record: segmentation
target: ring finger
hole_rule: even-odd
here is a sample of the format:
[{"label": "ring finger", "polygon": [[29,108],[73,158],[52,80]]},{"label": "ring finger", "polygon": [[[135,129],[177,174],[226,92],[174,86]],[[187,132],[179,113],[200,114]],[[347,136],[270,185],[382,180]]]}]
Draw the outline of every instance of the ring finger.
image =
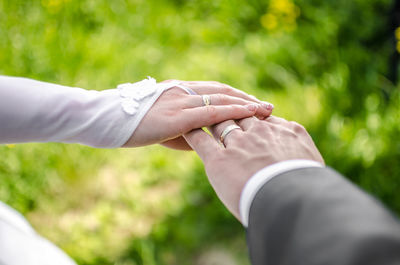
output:
[{"label": "ring finger", "polygon": [[204,106],[209,105],[246,105],[255,104],[260,106],[257,110],[256,114],[262,116],[267,117],[272,113],[272,109],[269,109],[251,101],[236,97],[222,94],[212,94],[210,95],[190,95],[186,96],[185,104],[185,108],[192,108]]},{"label": "ring finger", "polygon": [[234,137],[243,132],[241,128],[237,125],[235,121],[231,120],[228,120],[213,126],[212,125],[211,131],[213,135],[216,140],[221,142],[225,147],[229,146],[229,145],[234,138]]}]

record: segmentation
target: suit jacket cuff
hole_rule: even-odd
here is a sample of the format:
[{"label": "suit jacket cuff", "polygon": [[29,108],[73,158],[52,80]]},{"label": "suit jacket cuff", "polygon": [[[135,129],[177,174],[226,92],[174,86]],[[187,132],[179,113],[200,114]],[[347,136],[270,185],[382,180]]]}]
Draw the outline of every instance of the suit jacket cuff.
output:
[{"label": "suit jacket cuff", "polygon": [[280,162],[266,167],[260,170],[249,179],[246,184],[241,194],[239,205],[241,220],[242,224],[246,227],[248,226],[249,213],[251,205],[258,191],[269,181],[275,177],[280,175],[285,172],[293,170],[302,168],[317,167],[324,167],[323,165],[315,161],[309,160],[289,160]]}]

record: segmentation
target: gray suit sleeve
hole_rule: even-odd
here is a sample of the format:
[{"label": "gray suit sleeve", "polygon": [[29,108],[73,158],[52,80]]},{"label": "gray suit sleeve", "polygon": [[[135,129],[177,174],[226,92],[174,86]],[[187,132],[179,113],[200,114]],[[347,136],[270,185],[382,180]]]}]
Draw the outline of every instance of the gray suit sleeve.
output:
[{"label": "gray suit sleeve", "polygon": [[261,188],[254,199],[250,209],[249,224],[247,235],[250,257],[253,265],[288,265],[292,264],[301,265],[389,265],[400,264],[400,225],[398,219],[386,209],[382,204],[353,185],[332,169],[324,168],[307,168],[290,171],[276,177]]}]

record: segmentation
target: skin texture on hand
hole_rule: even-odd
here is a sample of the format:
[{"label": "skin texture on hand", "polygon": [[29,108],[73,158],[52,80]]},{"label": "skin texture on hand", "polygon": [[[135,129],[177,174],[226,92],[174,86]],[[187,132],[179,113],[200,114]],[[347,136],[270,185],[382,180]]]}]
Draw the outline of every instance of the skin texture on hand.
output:
[{"label": "skin texture on hand", "polygon": [[[241,91],[221,83],[209,81],[180,81],[181,85],[189,87],[199,95],[190,95],[179,88],[172,88],[164,92],[145,116],[131,137],[123,147],[133,147],[161,143],[166,146],[171,148],[185,150],[192,150],[186,142],[181,136],[186,133],[194,129],[208,126],[231,119],[240,119],[256,115],[259,117],[264,118],[270,115],[273,107],[254,98]],[[204,107],[202,95],[209,95],[211,100],[211,105]]]},{"label": "skin texture on hand", "polygon": [[[323,159],[307,131],[300,124],[287,121],[281,118],[270,116],[266,120],[262,120],[252,117],[236,121],[229,120],[212,127],[213,138],[201,129],[194,130],[184,136],[187,141],[198,154],[204,163],[207,175],[210,182],[220,199],[236,218],[240,220],[239,207],[239,202],[241,193],[248,179],[258,171],[263,168],[278,162],[294,159],[304,159],[313,160],[324,164]],[[236,129],[230,132],[225,138],[224,142],[225,146],[216,141],[226,127],[233,124],[239,125],[242,129]]]}]

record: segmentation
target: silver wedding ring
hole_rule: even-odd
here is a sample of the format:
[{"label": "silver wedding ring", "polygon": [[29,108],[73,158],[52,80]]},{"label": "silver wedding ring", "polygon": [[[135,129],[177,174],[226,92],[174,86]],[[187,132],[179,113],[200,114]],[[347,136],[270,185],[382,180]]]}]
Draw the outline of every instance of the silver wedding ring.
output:
[{"label": "silver wedding ring", "polygon": [[242,128],[235,124],[234,125],[230,125],[226,127],[223,131],[220,136],[220,140],[224,145],[224,141],[227,135],[232,131],[236,129],[240,129]]},{"label": "silver wedding ring", "polygon": [[202,98],[204,106],[212,105],[211,104],[211,99],[209,95],[202,95]]}]

